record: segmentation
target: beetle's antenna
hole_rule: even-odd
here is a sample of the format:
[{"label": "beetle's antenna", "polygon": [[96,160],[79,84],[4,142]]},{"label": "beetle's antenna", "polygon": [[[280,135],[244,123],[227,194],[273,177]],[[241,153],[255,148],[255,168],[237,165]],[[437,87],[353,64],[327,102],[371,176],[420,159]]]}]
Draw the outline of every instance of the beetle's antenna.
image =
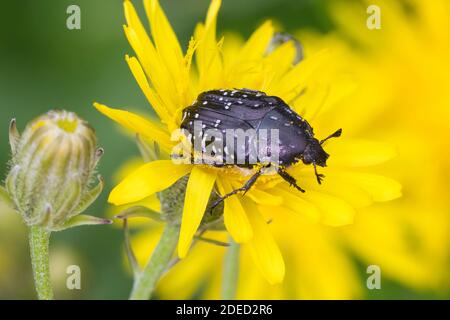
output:
[{"label": "beetle's antenna", "polygon": [[321,145],[326,141],[331,138],[336,138],[341,136],[342,132],[342,128],[339,129],[335,132],[324,139],[323,138],[320,142],[320,146]]}]

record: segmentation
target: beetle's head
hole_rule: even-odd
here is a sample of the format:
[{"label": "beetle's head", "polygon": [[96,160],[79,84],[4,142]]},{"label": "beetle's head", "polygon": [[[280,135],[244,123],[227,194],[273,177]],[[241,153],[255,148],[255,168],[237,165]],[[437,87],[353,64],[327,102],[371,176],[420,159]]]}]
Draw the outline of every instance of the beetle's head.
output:
[{"label": "beetle's head", "polygon": [[331,138],[340,137],[343,129],[338,129],[337,131],[330,135],[326,138],[320,141],[314,138],[310,140],[310,141],[306,146],[303,156],[303,162],[306,164],[312,164],[324,167],[326,166],[326,162],[329,156],[329,154],[325,152],[322,146],[324,142]]},{"label": "beetle's head", "polygon": [[325,167],[326,166],[326,162],[329,156],[330,155],[326,153],[322,147],[321,143],[316,139],[312,139],[309,144],[308,143],[306,147],[303,154],[303,162],[306,164],[315,164],[319,166]]}]

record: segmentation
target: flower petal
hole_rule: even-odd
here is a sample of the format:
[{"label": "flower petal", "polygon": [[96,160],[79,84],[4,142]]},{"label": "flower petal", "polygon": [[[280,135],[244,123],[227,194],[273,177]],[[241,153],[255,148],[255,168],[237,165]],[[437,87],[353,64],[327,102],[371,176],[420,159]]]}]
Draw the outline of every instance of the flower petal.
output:
[{"label": "flower petal", "polygon": [[173,84],[173,80],[170,73],[163,62],[157,50],[153,44],[140,20],[138,15],[131,1],[126,0],[123,4],[124,5],[125,17],[128,25],[124,27],[125,34],[130,44],[134,50],[142,66],[150,80],[150,84],[154,86],[159,95],[160,99],[165,104],[159,107],[161,108],[167,108],[167,111],[176,110],[177,102],[172,90]]},{"label": "flower petal", "polygon": [[341,139],[338,141],[329,141],[325,147],[328,153],[331,155],[328,161],[329,166],[351,166],[356,167],[376,165],[387,161],[396,156],[396,150],[392,145],[384,143],[359,139]]},{"label": "flower petal", "polygon": [[166,150],[171,150],[172,146],[169,135],[158,125],[152,121],[130,112],[123,110],[110,108],[105,105],[97,103],[94,103],[94,107],[100,112],[129,130],[133,132],[138,133],[144,137],[153,141],[157,141],[160,146]]},{"label": "flower petal", "polygon": [[275,195],[279,196],[283,198],[283,206],[298,214],[305,217],[313,223],[319,222],[321,214],[319,208],[314,204],[307,201],[303,198],[301,193],[297,190],[288,186],[281,186],[274,188],[271,192]]},{"label": "flower petal", "polygon": [[342,199],[347,202],[352,206],[356,208],[361,208],[369,206],[373,203],[373,198],[368,192],[356,185],[335,177],[332,172],[326,174],[325,180],[319,185],[316,180],[313,169],[307,177],[302,177],[301,181],[305,184],[306,189],[329,194],[337,197]]},{"label": "flower petal", "polygon": [[260,27],[255,30],[246,43],[242,49],[241,54],[241,58],[250,60],[253,59],[257,59],[263,56],[267,50],[267,48],[273,36],[274,32],[274,28],[271,21],[269,20],[263,23]]},{"label": "flower petal", "polygon": [[169,187],[179,179],[188,173],[191,168],[191,165],[176,165],[170,160],[158,160],[143,165],[131,174],[129,175],[113,189],[109,196],[108,201],[116,205],[121,205],[138,201],[143,199],[153,194]]},{"label": "flower petal", "polygon": [[285,272],[285,266],[283,258],[279,249],[270,231],[267,223],[257,208],[251,200],[246,199],[242,202],[254,231],[254,237],[244,246],[248,247],[253,261],[257,267],[270,284],[276,284],[282,282]]},{"label": "flower petal", "polygon": [[266,21],[257,29],[256,29],[239,52],[234,62],[226,72],[227,82],[235,84],[236,87],[245,87],[257,89],[261,87],[261,80],[263,77],[263,66],[262,62],[270,42],[273,36],[274,30],[271,21]]},{"label": "flower petal", "polygon": [[[129,57],[127,54],[126,61],[136,81],[147,99],[161,120],[168,125],[170,125],[172,121],[172,117],[168,112],[165,106],[158,95],[152,87],[150,87],[149,83],[140,63],[135,57]],[[171,130],[172,128],[168,129]]]},{"label": "flower petal", "polygon": [[[225,198],[224,211],[224,223],[228,231],[233,238],[237,243],[244,243],[250,240],[253,236],[252,226],[249,221],[245,211],[240,200],[241,195],[234,195],[226,199]],[[218,188],[222,196],[234,190],[232,186],[226,179],[222,179],[217,181]]]},{"label": "flower petal", "polygon": [[156,0],[144,0],[144,6],[150,22],[152,37],[162,63],[166,66],[172,81],[173,86],[175,86],[176,90],[172,90],[171,94],[174,98],[175,103],[173,111],[180,105],[182,101],[181,96],[184,94],[185,86],[188,82],[187,74],[187,70],[185,67],[183,54],[176,35],[171,26],[158,1]]},{"label": "flower petal", "polygon": [[183,211],[178,248],[178,255],[180,258],[184,258],[188,252],[194,235],[196,232],[204,214],[206,208],[216,179],[216,175],[197,166],[195,166],[191,172],[187,186]]},{"label": "flower petal", "polygon": [[216,41],[216,25],[218,12],[221,5],[221,0],[212,0],[208,10],[205,25],[198,24],[196,31],[198,39],[198,45],[196,53],[196,59],[199,73],[200,91],[204,91],[208,88],[218,88],[223,80],[223,68],[218,44]]},{"label": "flower petal", "polygon": [[249,197],[256,203],[264,205],[274,206],[278,206],[282,204],[284,202],[283,201],[282,197],[278,196],[272,194],[257,188],[252,188],[245,194]]},{"label": "flower petal", "polygon": [[356,213],[354,208],[344,200],[340,198],[324,193],[314,191],[308,190],[301,196],[308,201],[315,204],[320,210],[322,214],[321,221],[324,224],[332,226],[340,226],[349,224],[353,223],[353,218]]},{"label": "flower petal", "polygon": [[329,56],[328,51],[324,50],[317,53],[313,56],[307,59],[296,65],[289,71],[276,83],[268,89],[269,93],[280,97],[287,103],[289,103],[298,96],[301,92],[306,86],[308,78],[314,73],[321,64],[325,58]]},{"label": "flower petal", "polygon": [[343,180],[356,185],[367,192],[371,195],[374,201],[383,202],[392,200],[402,196],[402,192],[401,191],[402,187],[400,183],[390,178],[381,175],[359,172],[340,172],[335,175],[339,175]]}]

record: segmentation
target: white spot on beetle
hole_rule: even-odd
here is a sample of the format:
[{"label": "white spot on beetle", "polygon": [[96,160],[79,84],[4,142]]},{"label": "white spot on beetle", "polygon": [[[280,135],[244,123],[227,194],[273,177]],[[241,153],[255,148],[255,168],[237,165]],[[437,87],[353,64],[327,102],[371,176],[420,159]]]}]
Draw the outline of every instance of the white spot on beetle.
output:
[{"label": "white spot on beetle", "polygon": [[209,102],[205,101],[204,100],[203,105],[205,105]]},{"label": "white spot on beetle", "polygon": [[197,113],[193,116],[197,119],[199,116],[199,114]]},{"label": "white spot on beetle", "polygon": [[278,120],[278,118],[274,116],[270,116],[269,118],[276,121]]}]

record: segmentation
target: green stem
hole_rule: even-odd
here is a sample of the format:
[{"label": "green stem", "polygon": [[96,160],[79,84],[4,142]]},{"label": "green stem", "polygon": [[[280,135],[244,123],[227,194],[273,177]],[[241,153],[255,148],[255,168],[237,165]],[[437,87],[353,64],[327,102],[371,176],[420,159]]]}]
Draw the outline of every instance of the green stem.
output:
[{"label": "green stem", "polygon": [[136,277],[130,297],[130,300],[146,300],[150,299],[158,281],[166,269],[173,255],[177,244],[179,231],[179,226],[173,224],[167,223],[159,242],[146,266],[142,272]]},{"label": "green stem", "polygon": [[47,231],[40,227],[32,226],[29,232],[29,239],[30,251],[33,273],[35,285],[38,297],[41,300],[49,300],[53,299],[53,291],[50,278],[49,255],[49,246],[50,232]]},{"label": "green stem", "polygon": [[225,300],[230,300],[235,299],[239,274],[239,264],[240,246],[236,243],[230,238],[230,245],[225,256],[224,261],[223,273],[222,286],[222,298]]}]

